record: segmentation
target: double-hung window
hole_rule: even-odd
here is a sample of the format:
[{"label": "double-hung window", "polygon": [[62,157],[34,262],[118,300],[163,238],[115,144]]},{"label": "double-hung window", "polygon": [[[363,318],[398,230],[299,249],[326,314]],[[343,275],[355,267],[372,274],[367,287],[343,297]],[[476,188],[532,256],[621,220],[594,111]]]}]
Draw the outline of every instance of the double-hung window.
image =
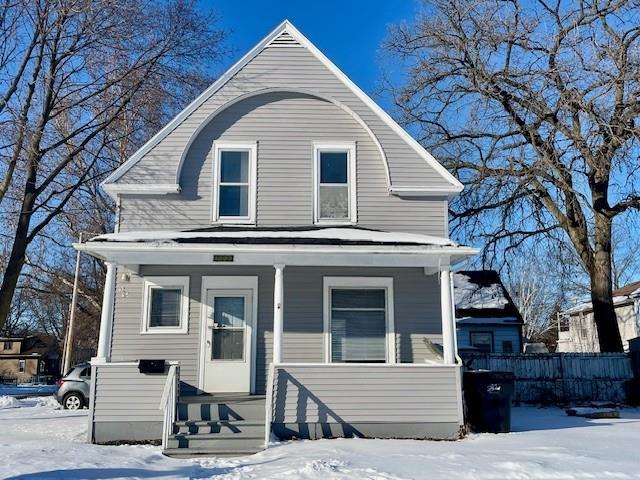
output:
[{"label": "double-hung window", "polygon": [[325,346],[326,360],[332,363],[395,363],[395,347],[393,323],[393,284],[391,278],[351,277],[324,277],[324,316],[326,345]]},{"label": "double-hung window", "polygon": [[314,145],[314,223],[353,223],[357,222],[356,203],[356,151],[355,144],[316,143]]},{"label": "double-hung window", "polygon": [[214,176],[213,209],[213,221],[217,223],[255,223],[256,144],[224,143],[216,143],[214,149]]},{"label": "double-hung window", "polygon": [[143,314],[142,333],[188,333],[189,285],[189,277],[164,276],[162,277],[145,277],[143,301]]}]

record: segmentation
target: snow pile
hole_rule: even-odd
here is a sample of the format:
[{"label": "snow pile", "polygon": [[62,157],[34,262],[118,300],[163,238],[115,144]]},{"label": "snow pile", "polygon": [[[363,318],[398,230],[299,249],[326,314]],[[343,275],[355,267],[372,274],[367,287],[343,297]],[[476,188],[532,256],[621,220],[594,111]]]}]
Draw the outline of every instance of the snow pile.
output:
[{"label": "snow pile", "polygon": [[235,230],[186,232],[182,231],[146,231],[106,234],[93,237],[90,242],[147,242],[170,243],[182,240],[189,240],[224,239],[231,243],[238,240],[255,239],[290,239],[294,242],[301,239],[320,241],[324,240],[352,242],[366,242],[396,244],[408,244],[426,246],[456,246],[457,244],[451,240],[446,238],[420,234],[388,232],[356,228],[330,228],[302,230],[247,230],[241,229]]},{"label": "snow pile", "polygon": [[44,396],[40,397],[31,397],[21,400],[22,406],[29,407],[40,407],[50,409],[57,410],[61,408],[61,406],[58,402],[54,396]]},{"label": "snow pile", "polygon": [[17,408],[21,406],[19,400],[11,396],[0,396],[0,409]]},{"label": "snow pile", "polygon": [[481,285],[471,282],[468,276],[462,273],[456,273],[454,276],[454,292],[456,308],[461,310],[468,309],[500,309],[505,307],[509,303],[503,292],[502,286],[498,283],[494,283],[487,285]]},{"label": "snow pile", "polygon": [[600,418],[619,418],[620,414],[616,408],[605,408],[583,407],[573,407],[566,410],[567,415],[571,416],[575,416],[595,419]]},{"label": "snow pile", "polygon": [[86,443],[87,411],[53,411],[44,407],[0,410],[0,425],[7,434],[0,437],[0,478],[80,478],[109,479],[156,478],[166,480],[193,478],[206,478],[243,480],[256,479],[345,480],[355,479],[372,480],[427,479],[431,480],[562,479],[625,479],[638,478],[637,446],[640,442],[640,409],[622,409],[620,419],[589,419],[567,416],[561,408],[514,407],[512,418],[513,433],[471,435],[462,441],[446,442],[402,440],[346,439],[274,443],[269,449],[252,456],[225,458],[172,459],[162,455],[158,446],[101,446]]}]

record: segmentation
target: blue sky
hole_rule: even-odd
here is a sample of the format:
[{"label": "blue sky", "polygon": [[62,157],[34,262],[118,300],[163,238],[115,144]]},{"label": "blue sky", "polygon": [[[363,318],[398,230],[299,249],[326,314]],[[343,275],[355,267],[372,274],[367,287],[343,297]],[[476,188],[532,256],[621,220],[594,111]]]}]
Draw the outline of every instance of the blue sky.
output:
[{"label": "blue sky", "polygon": [[235,50],[224,64],[225,69],[231,65],[265,36],[283,20],[288,19],[345,73],[368,94],[373,94],[380,76],[379,61],[380,44],[386,35],[388,25],[413,18],[417,5],[414,0],[306,0],[220,0],[215,2],[205,3],[222,15],[222,27],[229,31],[228,45]]}]

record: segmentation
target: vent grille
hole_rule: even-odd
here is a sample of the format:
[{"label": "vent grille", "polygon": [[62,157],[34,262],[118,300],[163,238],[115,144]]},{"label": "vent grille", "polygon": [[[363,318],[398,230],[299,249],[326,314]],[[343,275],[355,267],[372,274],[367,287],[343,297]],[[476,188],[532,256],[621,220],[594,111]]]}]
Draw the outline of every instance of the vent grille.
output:
[{"label": "vent grille", "polygon": [[285,32],[284,32],[276,38],[271,42],[272,45],[295,46],[299,46],[299,45],[298,41],[293,38],[289,33]]}]

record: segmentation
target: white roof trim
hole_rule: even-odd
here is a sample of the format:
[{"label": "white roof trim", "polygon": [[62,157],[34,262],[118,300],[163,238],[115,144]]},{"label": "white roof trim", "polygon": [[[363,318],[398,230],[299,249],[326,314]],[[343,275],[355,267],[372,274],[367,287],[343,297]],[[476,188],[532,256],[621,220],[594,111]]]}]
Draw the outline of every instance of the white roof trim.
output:
[{"label": "white roof trim", "polygon": [[277,37],[283,33],[288,33],[307,49],[332,72],[383,121],[423,158],[426,162],[452,184],[452,190],[462,191],[463,185],[448,171],[378,105],[356,85],[334,64],[299,31],[286,19],[237,62],[215,82],[202,93],[117,169],[102,182],[103,187],[118,180],[146,154],[180,124],[212,95],[226,83],[241,69]]},{"label": "white roof trim", "polygon": [[[467,247],[413,246],[371,246],[287,245],[188,244],[164,243],[108,242],[89,242],[72,245],[78,250],[121,265],[145,264],[206,265],[273,265],[277,263],[304,266],[359,266],[414,267],[430,266],[436,267],[459,262],[478,253],[477,249]],[[214,255],[230,255],[234,257],[232,262],[215,263]]]},{"label": "white roof trim", "polygon": [[448,187],[411,186],[389,186],[389,192],[393,195],[402,197],[405,196],[452,196],[462,191],[462,188],[454,186]]},{"label": "white roof trim", "polygon": [[103,184],[102,187],[110,196],[114,197],[120,194],[145,194],[162,195],[179,193],[181,189],[180,184],[115,184],[112,183],[108,184]]}]

